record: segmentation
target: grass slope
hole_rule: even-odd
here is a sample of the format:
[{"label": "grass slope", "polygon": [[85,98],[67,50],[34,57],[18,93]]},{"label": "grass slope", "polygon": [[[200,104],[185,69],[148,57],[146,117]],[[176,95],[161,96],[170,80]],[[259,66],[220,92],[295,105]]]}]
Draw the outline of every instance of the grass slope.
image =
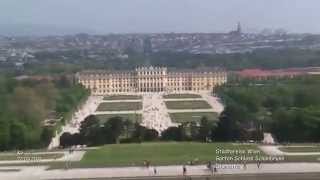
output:
[{"label": "grass slope", "polygon": [[98,149],[90,150],[86,153],[83,159],[81,160],[80,165],[88,167],[111,166],[122,166],[143,165],[143,161],[146,160],[150,161],[153,165],[162,165],[183,164],[193,160],[198,159],[198,163],[204,163],[210,160],[215,160],[217,148],[232,149],[257,149],[256,145],[234,145],[227,143],[202,143],[182,142],[178,143],[174,142],[170,142],[166,143],[152,143],[130,144],[107,145]]}]

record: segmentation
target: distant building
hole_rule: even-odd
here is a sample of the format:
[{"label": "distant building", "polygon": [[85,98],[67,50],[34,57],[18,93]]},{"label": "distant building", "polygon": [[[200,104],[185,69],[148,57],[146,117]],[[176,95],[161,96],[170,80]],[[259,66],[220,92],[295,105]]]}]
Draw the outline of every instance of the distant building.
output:
[{"label": "distant building", "polygon": [[278,69],[272,70],[252,69],[246,69],[239,71],[235,72],[235,74],[242,78],[255,79],[261,79],[280,78],[292,78],[297,76],[310,75],[315,75],[320,74],[320,67],[306,67],[304,68],[296,68]]},{"label": "distant building", "polygon": [[242,34],[242,30],[240,22],[238,22],[237,27],[238,28],[234,31],[229,32],[230,35],[237,35],[238,36]]},{"label": "distant building", "polygon": [[215,87],[227,82],[227,75],[226,71],[216,68],[212,69],[184,70],[169,70],[165,67],[150,67],[139,67],[132,71],[86,71],[75,74],[77,81],[91,91],[93,95],[114,94],[136,92],[172,92],[195,91],[211,91]]}]

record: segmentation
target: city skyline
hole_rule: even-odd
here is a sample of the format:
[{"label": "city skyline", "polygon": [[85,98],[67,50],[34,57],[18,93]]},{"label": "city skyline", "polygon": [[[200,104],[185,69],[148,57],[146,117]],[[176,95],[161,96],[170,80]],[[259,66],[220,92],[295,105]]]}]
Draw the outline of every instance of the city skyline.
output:
[{"label": "city skyline", "polygon": [[320,33],[320,25],[316,22],[320,14],[317,10],[320,4],[317,0],[311,0],[305,2],[301,0],[270,0],[264,3],[250,0],[234,0],[220,1],[204,0],[200,2],[193,0],[186,0],[182,1],[172,0],[149,1],[145,0],[127,1],[129,0],[109,1],[107,2],[99,0],[83,2],[80,3],[74,0],[64,1],[59,0],[55,1],[44,1],[30,0],[22,2],[15,0],[11,1],[5,0],[0,2],[0,26],[13,25],[39,26],[46,27],[54,27],[58,30],[68,33],[78,33],[82,32],[96,34],[121,33],[158,33],[181,32],[227,32],[231,29],[235,29],[235,23],[241,22],[244,32],[259,32],[265,28],[274,29],[284,29],[293,33]]}]

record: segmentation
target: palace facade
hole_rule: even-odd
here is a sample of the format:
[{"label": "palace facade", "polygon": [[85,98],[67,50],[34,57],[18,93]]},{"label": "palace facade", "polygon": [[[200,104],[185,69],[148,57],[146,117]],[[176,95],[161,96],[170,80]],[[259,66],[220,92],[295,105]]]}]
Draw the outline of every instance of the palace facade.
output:
[{"label": "palace facade", "polygon": [[217,86],[226,83],[227,79],[227,75],[226,71],[217,68],[211,69],[182,70],[169,70],[165,67],[139,67],[131,71],[85,71],[77,73],[76,76],[77,81],[85,87],[90,90],[93,95],[117,94],[143,92],[179,92],[192,91],[196,92],[201,91],[210,91]]}]

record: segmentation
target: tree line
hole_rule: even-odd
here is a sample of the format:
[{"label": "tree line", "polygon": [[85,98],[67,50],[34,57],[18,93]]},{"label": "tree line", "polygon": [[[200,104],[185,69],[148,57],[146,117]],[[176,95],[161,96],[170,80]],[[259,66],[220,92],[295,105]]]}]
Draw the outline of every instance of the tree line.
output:
[{"label": "tree line", "polygon": [[[4,76],[0,76],[0,150],[22,149],[31,148],[38,148],[45,147],[49,144],[55,130],[68,119],[68,115],[79,103],[83,99],[90,93],[81,86],[76,85],[66,77],[61,77],[54,80],[36,80],[32,79],[18,80],[12,77]],[[62,118],[61,122],[57,122],[56,126],[45,126],[44,120],[51,114],[55,114],[55,117],[61,117]]]},{"label": "tree line", "polygon": [[184,123],[176,127],[170,127],[162,132],[160,135],[158,131],[153,129],[149,129],[141,125],[137,122],[133,122],[132,120],[124,119],[121,117],[116,116],[109,119],[103,123],[94,115],[89,115],[85,120],[81,122],[80,128],[80,132],[75,134],[71,134],[67,132],[63,134],[60,138],[60,145],[63,147],[67,147],[75,145],[79,145],[96,146],[105,144],[128,143],[136,143],[152,141],[192,141],[207,142],[212,141],[213,135],[214,130],[216,129],[216,125],[214,121],[209,120],[204,116],[199,123],[192,122],[188,123]]},{"label": "tree line", "polygon": [[320,138],[320,98],[317,94],[320,88],[320,77],[316,76],[306,76],[290,79],[250,80],[237,80],[228,83],[216,90],[226,107],[224,111],[220,116],[220,123],[225,125],[225,139],[230,140],[240,140],[246,138],[248,134],[243,132],[249,132],[255,130],[255,133],[267,132],[271,132],[279,142],[319,142]]}]

